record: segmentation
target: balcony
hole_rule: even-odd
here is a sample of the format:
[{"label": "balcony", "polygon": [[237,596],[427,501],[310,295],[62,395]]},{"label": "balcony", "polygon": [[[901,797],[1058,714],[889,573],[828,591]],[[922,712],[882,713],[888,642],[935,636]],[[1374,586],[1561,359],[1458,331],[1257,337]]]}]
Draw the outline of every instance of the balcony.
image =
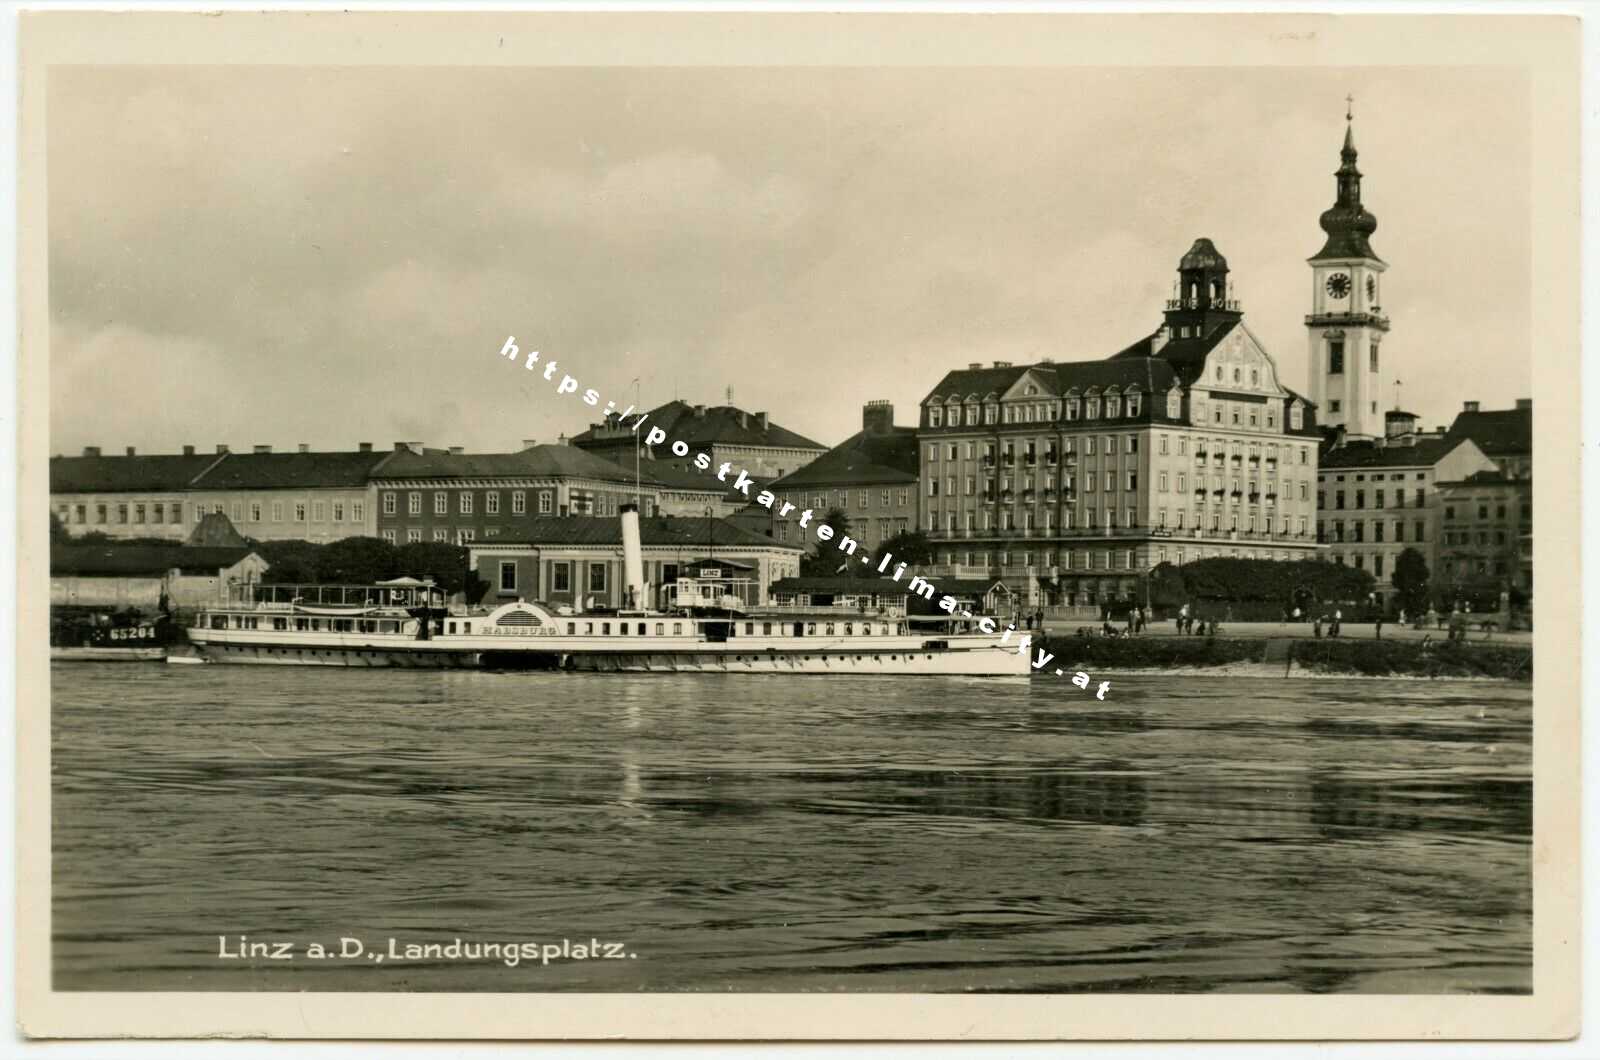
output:
[{"label": "balcony", "polygon": [[1203,449],[1197,449],[1195,453],[1195,457],[1197,461],[1203,461],[1208,457],[1208,452]]},{"label": "balcony", "polygon": [[1261,461],[1261,457],[1255,453],[1248,456],[1248,462],[1254,465],[1259,465]]},{"label": "balcony", "polygon": [[1257,492],[1248,493],[1248,501],[1253,504],[1258,503],[1261,498],[1261,494]]}]

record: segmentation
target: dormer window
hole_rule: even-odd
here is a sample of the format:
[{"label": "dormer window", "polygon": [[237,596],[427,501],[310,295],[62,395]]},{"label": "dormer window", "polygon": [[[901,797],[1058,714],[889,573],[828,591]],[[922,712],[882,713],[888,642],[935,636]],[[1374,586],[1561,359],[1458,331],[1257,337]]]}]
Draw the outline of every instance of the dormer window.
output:
[{"label": "dormer window", "polygon": [[930,427],[940,427],[942,424],[942,407],[936,405],[929,408],[929,423]]},{"label": "dormer window", "polygon": [[1291,407],[1290,418],[1291,430],[1299,430],[1303,429],[1303,418],[1301,406],[1297,404]]},{"label": "dormer window", "polygon": [[1105,400],[1105,413],[1108,418],[1114,418],[1120,415],[1120,399],[1116,396],[1112,395],[1108,395]]},{"label": "dormer window", "polygon": [[1079,418],[1080,404],[1079,400],[1075,398],[1067,399],[1066,406],[1066,413],[1065,418],[1069,421],[1074,421]]},{"label": "dormer window", "polygon": [[999,414],[998,406],[993,402],[987,402],[984,407],[984,422],[991,425],[998,422]]},{"label": "dormer window", "polygon": [[1033,396],[1037,395],[1038,391],[1037,387],[1031,384],[1025,387],[1025,396]]},{"label": "dormer window", "polygon": [[1086,400],[1086,408],[1085,417],[1089,419],[1099,418],[1099,397],[1091,397]]},{"label": "dormer window", "polygon": [[1127,414],[1130,417],[1135,417],[1139,415],[1140,411],[1140,395],[1136,393],[1132,393],[1126,396]]},{"label": "dormer window", "polygon": [[1167,416],[1171,419],[1176,419],[1180,417],[1181,413],[1181,392],[1175,388],[1169,392],[1167,400]]}]

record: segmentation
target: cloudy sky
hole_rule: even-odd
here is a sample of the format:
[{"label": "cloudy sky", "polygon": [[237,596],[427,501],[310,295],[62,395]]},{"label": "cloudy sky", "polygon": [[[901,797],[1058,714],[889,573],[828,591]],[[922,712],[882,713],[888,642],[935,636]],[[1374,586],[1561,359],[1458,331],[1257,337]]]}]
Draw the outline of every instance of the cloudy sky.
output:
[{"label": "cloudy sky", "polygon": [[857,429],[864,400],[891,398],[903,424],[944,371],[971,361],[1102,358],[1154,329],[1179,256],[1198,235],[1211,237],[1229,260],[1248,326],[1263,340],[1289,386],[1306,391],[1307,258],[1322,245],[1317,216],[1332,203],[1346,92],[1353,93],[1366,203],[1380,220],[1372,245],[1386,260],[1387,367],[1426,424],[1446,422],[1467,398],[1498,408],[1530,393],[1528,92],[1517,73],[1492,69],[599,69],[56,67],[48,96],[52,452],[89,445],[173,452],[182,444],[338,448],[403,439],[495,451],[584,429],[591,410],[494,356],[509,334],[625,405],[639,376],[644,401],[733,402],[830,445]]}]

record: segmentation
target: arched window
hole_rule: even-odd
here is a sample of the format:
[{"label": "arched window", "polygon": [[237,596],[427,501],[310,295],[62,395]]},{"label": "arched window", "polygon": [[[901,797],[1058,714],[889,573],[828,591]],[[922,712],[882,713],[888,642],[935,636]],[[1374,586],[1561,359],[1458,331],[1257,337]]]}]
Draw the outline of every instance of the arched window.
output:
[{"label": "arched window", "polygon": [[1138,391],[1130,391],[1126,396],[1126,414],[1130,417],[1137,417],[1140,413],[1140,395]]},{"label": "arched window", "polygon": [[929,425],[932,427],[938,427],[942,425],[942,407],[937,405],[931,406],[928,411],[929,417]]}]

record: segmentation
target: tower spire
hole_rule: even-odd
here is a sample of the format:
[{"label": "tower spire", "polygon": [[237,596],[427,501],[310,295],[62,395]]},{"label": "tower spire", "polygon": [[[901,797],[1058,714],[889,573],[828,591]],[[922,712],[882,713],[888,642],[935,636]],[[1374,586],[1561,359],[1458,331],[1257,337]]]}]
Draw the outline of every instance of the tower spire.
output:
[{"label": "tower spire", "polygon": [[1346,130],[1340,154],[1341,163],[1336,173],[1336,203],[1321,215],[1320,224],[1327,236],[1324,246],[1311,260],[1354,257],[1378,259],[1367,240],[1377,227],[1377,218],[1363,206],[1361,199],[1361,172],[1357,166],[1358,155],[1353,136],[1353,95],[1347,95]]}]

